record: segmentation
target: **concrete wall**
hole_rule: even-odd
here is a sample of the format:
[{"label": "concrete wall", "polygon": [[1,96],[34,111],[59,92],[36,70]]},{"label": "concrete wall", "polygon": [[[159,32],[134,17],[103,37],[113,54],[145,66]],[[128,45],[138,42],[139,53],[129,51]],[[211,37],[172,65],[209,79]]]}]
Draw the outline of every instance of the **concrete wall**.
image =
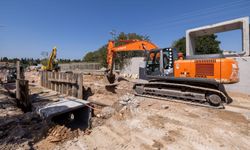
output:
[{"label": "concrete wall", "polygon": [[141,67],[145,67],[145,64],[144,57],[134,57],[126,60],[126,64],[122,70],[121,69],[121,74],[125,76],[125,77],[138,78],[139,76],[139,68]]},{"label": "concrete wall", "polygon": [[59,64],[59,66],[61,70],[61,71],[65,72],[66,71],[84,71],[93,70],[97,70],[101,69],[101,64],[97,63],[92,63],[81,62],[77,63],[71,63],[63,64]]},{"label": "concrete wall", "polygon": [[234,58],[238,61],[239,66],[239,70],[240,82],[233,84],[225,84],[225,87],[227,91],[236,92],[238,92],[246,94],[250,94],[250,57],[236,57],[238,58]]}]

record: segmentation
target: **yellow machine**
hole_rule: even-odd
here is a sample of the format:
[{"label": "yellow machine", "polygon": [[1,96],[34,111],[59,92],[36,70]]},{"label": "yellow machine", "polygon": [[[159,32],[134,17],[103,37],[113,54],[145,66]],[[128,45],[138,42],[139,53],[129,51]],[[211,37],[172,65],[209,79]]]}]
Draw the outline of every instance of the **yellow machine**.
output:
[{"label": "yellow machine", "polygon": [[52,50],[52,51],[48,59],[47,64],[42,66],[42,70],[50,71],[55,70],[55,71],[59,70],[58,63],[56,59],[57,50],[55,46]]}]

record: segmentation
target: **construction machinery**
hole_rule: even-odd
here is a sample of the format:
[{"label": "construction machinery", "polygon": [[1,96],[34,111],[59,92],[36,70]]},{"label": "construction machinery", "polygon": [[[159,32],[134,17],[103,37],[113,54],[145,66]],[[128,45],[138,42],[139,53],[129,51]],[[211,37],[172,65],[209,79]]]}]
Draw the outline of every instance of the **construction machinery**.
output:
[{"label": "construction machinery", "polygon": [[59,69],[58,63],[56,59],[57,50],[56,47],[54,47],[51,52],[47,62],[45,66],[44,64],[42,67],[42,70],[51,71],[58,71]]},{"label": "construction machinery", "polygon": [[223,103],[230,103],[232,100],[227,94],[222,83],[235,83],[239,81],[238,70],[239,70],[237,61],[231,58],[225,58],[222,54],[202,55],[198,55],[191,57],[187,57],[185,61],[182,54],[177,52],[177,50],[173,48],[159,48],[154,44],[150,42],[141,41],[133,41],[121,46],[114,47],[114,43],[111,40],[108,45],[108,52],[107,56],[108,60],[109,71],[108,77],[111,77],[111,82],[114,81],[114,76],[112,72],[114,52],[124,51],[141,50],[147,51],[145,72],[145,76],[149,81],[146,83],[137,83],[134,85],[134,89],[137,95],[155,98],[171,100],[191,104],[216,108],[223,108]]}]

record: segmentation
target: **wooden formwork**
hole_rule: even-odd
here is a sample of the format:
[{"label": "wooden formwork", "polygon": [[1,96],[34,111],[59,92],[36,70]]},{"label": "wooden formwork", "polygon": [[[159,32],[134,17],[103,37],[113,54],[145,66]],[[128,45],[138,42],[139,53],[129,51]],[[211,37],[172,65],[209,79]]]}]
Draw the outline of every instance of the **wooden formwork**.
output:
[{"label": "wooden formwork", "polygon": [[42,71],[41,74],[41,86],[52,90],[55,91],[59,92],[60,94],[64,94],[82,99],[83,97],[83,75],[81,74],[70,73],[60,72],[56,72]]}]

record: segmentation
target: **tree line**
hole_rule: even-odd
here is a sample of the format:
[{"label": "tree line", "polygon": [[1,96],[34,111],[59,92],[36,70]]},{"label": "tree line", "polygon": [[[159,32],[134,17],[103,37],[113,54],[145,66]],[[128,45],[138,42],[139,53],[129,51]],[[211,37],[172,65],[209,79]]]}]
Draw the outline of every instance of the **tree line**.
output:
[{"label": "tree line", "polygon": [[[29,58],[22,58],[20,59],[16,58],[0,57],[0,62],[17,63],[15,62],[20,61],[20,63],[24,66],[33,66],[33,65],[35,66],[39,64],[46,64],[48,60],[47,58],[41,59],[37,58],[39,59]],[[77,59],[57,59],[57,60],[59,64],[66,63],[76,62],[80,62],[83,60]]]}]

